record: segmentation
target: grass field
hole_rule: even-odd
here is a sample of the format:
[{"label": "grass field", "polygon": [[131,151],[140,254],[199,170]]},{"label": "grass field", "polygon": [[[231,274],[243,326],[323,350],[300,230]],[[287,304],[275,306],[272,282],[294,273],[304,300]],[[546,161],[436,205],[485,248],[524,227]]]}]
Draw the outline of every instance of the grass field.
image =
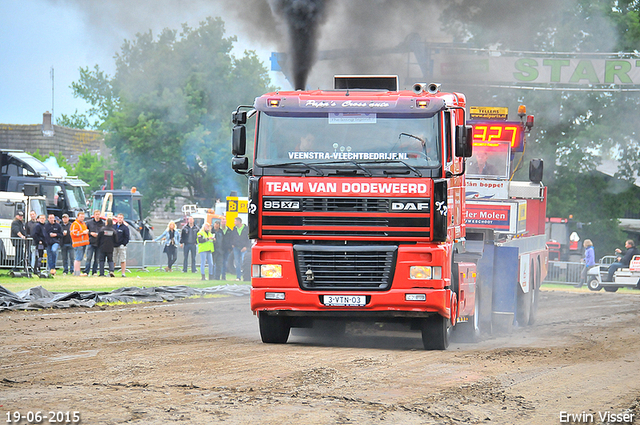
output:
[{"label": "grass field", "polygon": [[[169,273],[162,271],[143,271],[135,269],[128,273],[126,278],[121,277],[120,271],[116,268],[116,277],[112,278],[106,277],[75,277],[71,275],[66,276],[58,275],[52,278],[41,279],[36,277],[28,278],[13,278],[9,276],[9,270],[0,270],[0,285],[12,292],[16,292],[34,287],[41,286],[52,292],[69,292],[87,290],[108,292],[123,287],[150,287],[183,285],[198,288],[203,288],[228,284],[249,284],[249,282],[235,281],[235,275],[227,274],[227,280],[202,281],[200,273],[182,273],[179,269]],[[555,284],[543,284],[542,288],[546,290],[557,290],[583,292],[592,292],[585,286],[579,289],[571,285]],[[623,288],[618,290],[618,293],[634,293],[640,295],[640,291],[633,289]]]},{"label": "grass field", "polygon": [[120,269],[116,269],[116,278],[94,276],[86,277],[75,277],[71,275],[64,276],[60,274],[52,278],[25,277],[19,278],[10,277],[8,269],[0,271],[0,285],[13,292],[40,286],[52,292],[68,292],[88,290],[95,291],[110,291],[124,287],[150,287],[183,285],[198,288],[203,288],[228,284],[249,284],[249,282],[235,281],[235,275],[228,274],[226,281],[218,280],[208,281],[202,281],[199,272],[193,273],[184,273],[175,270],[169,273],[161,271],[151,271],[147,272],[134,269],[125,278],[121,277]]}]

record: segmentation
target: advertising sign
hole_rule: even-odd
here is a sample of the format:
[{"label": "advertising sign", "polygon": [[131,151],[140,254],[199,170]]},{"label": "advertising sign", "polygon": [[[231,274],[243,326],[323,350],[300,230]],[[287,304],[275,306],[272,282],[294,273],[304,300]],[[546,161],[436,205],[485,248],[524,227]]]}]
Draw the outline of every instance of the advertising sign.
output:
[{"label": "advertising sign", "polygon": [[526,201],[503,201],[505,202],[477,201],[467,200],[466,205],[466,224],[468,228],[479,228],[492,229],[504,233],[518,234],[526,231]]},{"label": "advertising sign", "polygon": [[605,85],[640,86],[640,59],[608,58],[590,58],[586,56],[569,58],[565,57],[543,56],[536,57],[508,56],[498,51],[496,56],[473,56],[468,54],[452,55],[444,52],[432,56],[435,62],[434,75],[435,80],[455,80],[459,81],[468,80],[485,83],[501,83],[545,85],[559,84],[566,85]]}]

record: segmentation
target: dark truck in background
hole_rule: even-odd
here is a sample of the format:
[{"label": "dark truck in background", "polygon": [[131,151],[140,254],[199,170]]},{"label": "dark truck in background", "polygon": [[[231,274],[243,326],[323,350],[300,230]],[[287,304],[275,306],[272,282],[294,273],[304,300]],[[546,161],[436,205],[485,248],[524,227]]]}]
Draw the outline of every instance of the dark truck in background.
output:
[{"label": "dark truck in background", "polygon": [[0,192],[23,192],[29,196],[45,195],[47,213],[52,213],[58,217],[66,213],[72,218],[76,217],[77,212],[88,208],[84,190],[89,185],[77,177],[67,176],[58,176],[40,160],[21,150],[0,149]]}]

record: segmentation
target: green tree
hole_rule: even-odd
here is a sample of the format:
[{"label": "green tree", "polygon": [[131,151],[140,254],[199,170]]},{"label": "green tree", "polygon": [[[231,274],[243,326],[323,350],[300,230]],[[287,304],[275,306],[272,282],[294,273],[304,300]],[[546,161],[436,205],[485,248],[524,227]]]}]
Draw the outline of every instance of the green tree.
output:
[{"label": "green tree", "polygon": [[76,110],[72,115],[61,114],[56,123],[57,125],[69,128],[84,129],[88,129],[92,128],[88,118],[85,114],[81,114]]},{"label": "green tree", "polygon": [[45,162],[48,158],[52,157],[56,159],[57,165],[65,170],[68,174],[72,174],[73,167],[71,166],[61,152],[56,153],[50,152],[46,155],[40,153],[39,148],[35,152],[31,152],[30,155],[43,162]]},{"label": "green tree", "polygon": [[78,157],[78,162],[74,165],[72,174],[84,181],[90,186],[84,190],[87,196],[91,196],[91,193],[102,188],[104,181],[104,171],[111,168],[110,160],[97,154],[93,154],[86,151]]},{"label": "green tree", "polygon": [[116,57],[116,74],[110,79],[98,68],[81,70],[81,80],[74,84],[77,94],[96,107],[91,115],[101,121],[100,127],[107,131],[106,141],[116,162],[116,181],[127,186],[137,186],[147,199],[152,202],[162,198],[180,196],[173,188],[187,188],[189,201],[210,205],[217,198],[223,198],[232,190],[246,193],[246,180],[234,174],[230,168],[230,113],[240,104],[250,104],[257,95],[271,90],[267,71],[253,51],[245,52],[240,59],[230,53],[236,37],[224,37],[224,23],[218,18],[209,18],[196,28],[183,25],[180,31],[165,29],[155,39],[150,31],[124,43],[120,52]]}]

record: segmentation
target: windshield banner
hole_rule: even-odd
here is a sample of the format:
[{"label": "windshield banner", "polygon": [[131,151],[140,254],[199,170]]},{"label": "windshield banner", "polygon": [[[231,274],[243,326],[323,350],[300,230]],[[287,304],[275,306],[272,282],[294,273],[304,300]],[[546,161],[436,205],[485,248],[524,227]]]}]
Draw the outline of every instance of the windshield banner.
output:
[{"label": "windshield banner", "polygon": [[395,179],[391,180],[387,178],[371,178],[348,181],[343,178],[315,178],[311,177],[295,178],[261,177],[261,195],[266,196],[291,195],[316,196],[320,194],[330,194],[334,196],[362,196],[385,197],[404,197],[408,196],[429,198],[432,192],[430,180],[423,181],[415,179]]}]

